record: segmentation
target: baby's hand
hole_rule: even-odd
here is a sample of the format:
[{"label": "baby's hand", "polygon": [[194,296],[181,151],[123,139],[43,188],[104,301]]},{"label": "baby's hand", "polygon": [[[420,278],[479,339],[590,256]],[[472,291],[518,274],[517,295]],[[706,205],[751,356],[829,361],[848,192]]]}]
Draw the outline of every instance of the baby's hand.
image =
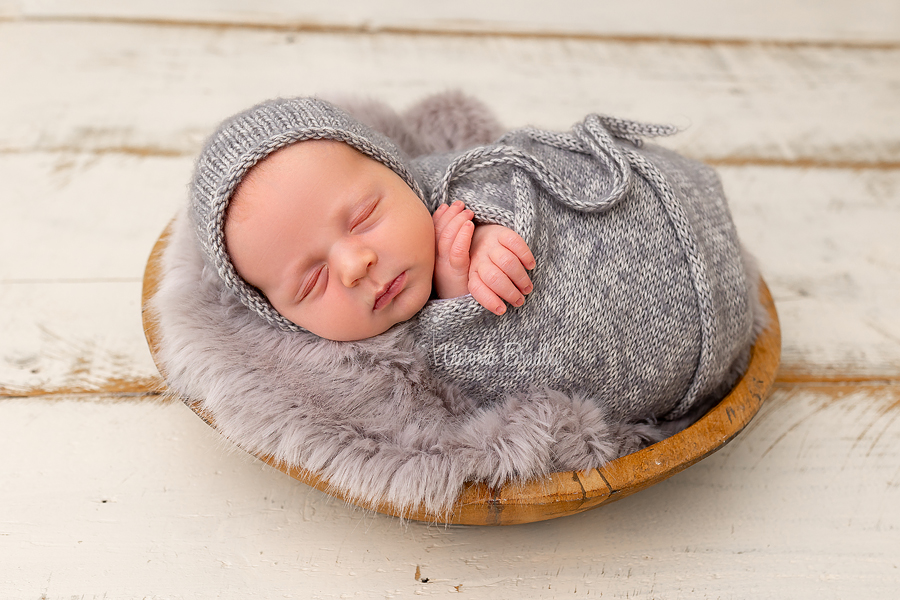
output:
[{"label": "baby's hand", "polygon": [[433,213],[436,247],[436,255],[434,271],[434,286],[438,297],[443,299],[463,296],[468,293],[468,282],[470,262],[469,252],[475,228],[473,221],[474,213],[466,208],[463,202],[457,201],[450,205],[443,204]]},{"label": "baby's hand", "polygon": [[506,310],[505,301],[515,306],[521,306],[524,302],[524,295],[530,293],[533,288],[531,281],[526,271],[534,268],[536,263],[532,253],[522,238],[512,230],[500,225],[488,224],[479,226],[475,229],[471,243],[468,290],[481,305],[497,315],[502,315]]}]

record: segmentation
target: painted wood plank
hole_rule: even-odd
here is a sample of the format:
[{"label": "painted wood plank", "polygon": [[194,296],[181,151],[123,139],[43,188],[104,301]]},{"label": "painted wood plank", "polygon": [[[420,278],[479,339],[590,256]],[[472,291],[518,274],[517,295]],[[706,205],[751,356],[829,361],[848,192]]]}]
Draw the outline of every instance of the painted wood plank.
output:
[{"label": "painted wood plank", "polygon": [[11,283],[26,281],[50,282],[140,280],[151,246],[169,220],[186,202],[193,161],[190,157],[139,157],[122,154],[103,155],[29,152],[20,154],[0,155],[0,179],[6,183],[0,204],[3,216],[0,220],[0,255],[16,259],[0,261],[0,282]]},{"label": "painted wood plank", "polygon": [[55,390],[104,390],[140,394],[155,388],[158,375],[143,336],[140,304],[141,280],[107,281],[29,282],[0,284],[0,396],[46,393]]},{"label": "painted wood plank", "polygon": [[465,598],[596,596],[616,598],[693,597],[889,598],[900,585],[900,468],[900,393],[896,386],[795,386],[778,390],[749,428],[725,449],[669,480],[613,505],[555,521],[505,528],[433,527],[357,512],[229,448],[183,405],[70,399],[0,401],[0,507],[1,597],[105,597],[244,598],[251,592],[266,597],[328,598],[437,596],[460,592]]},{"label": "painted wood plank", "polygon": [[782,377],[826,376],[832,378],[867,376],[897,378],[900,357],[900,235],[900,171],[878,171],[816,170],[744,167],[719,169],[736,224],[746,246],[756,255],[778,306],[783,338]]},{"label": "painted wood plank", "polygon": [[484,99],[510,127],[531,124],[564,129],[590,111],[677,124],[688,129],[671,143],[700,157],[726,164],[779,162],[893,168],[900,164],[900,121],[897,117],[896,90],[900,83],[900,49],[689,45],[578,40],[330,34],[123,24],[0,22],[0,80],[9,82],[0,100],[0,152],[6,154],[31,150],[114,152],[141,155],[193,155],[217,121],[266,97],[360,90],[402,107],[431,92],[458,86]]},{"label": "painted wood plank", "polygon": [[897,42],[900,37],[900,7],[890,0],[809,2],[768,0],[739,0],[725,4],[711,0],[686,0],[675,3],[658,0],[637,0],[626,3],[609,1],[563,0],[552,5],[536,0],[513,2],[480,2],[476,0],[460,0],[450,3],[425,3],[408,0],[372,3],[361,0],[348,0],[338,3],[299,3],[288,0],[268,0],[250,3],[240,0],[195,0],[188,2],[140,0],[124,3],[113,0],[93,0],[74,3],[63,0],[5,0],[0,6],[0,13],[18,18],[64,18],[178,21],[292,28],[349,28],[370,31],[403,29],[436,33],[450,31],[525,34],[583,35],[791,41]]}]

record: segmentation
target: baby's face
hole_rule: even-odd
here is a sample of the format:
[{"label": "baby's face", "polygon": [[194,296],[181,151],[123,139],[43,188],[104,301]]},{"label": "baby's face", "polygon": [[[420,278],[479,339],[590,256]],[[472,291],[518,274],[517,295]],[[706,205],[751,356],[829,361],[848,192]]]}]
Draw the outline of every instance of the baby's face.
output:
[{"label": "baby's face", "polygon": [[434,226],[429,211],[410,188],[393,170],[338,141],[315,140],[296,143],[276,152],[254,167],[240,184],[230,205],[225,227],[226,247],[239,276],[263,292],[275,309],[287,319],[321,337],[338,341],[358,340],[378,335],[397,323],[407,320],[422,308],[431,295],[435,252]]}]

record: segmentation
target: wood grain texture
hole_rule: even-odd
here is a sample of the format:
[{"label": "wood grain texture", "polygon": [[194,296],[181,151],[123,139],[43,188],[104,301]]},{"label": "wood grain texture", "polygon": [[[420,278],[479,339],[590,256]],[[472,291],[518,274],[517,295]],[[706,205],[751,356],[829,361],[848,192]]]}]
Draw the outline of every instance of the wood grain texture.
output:
[{"label": "wood grain texture", "polygon": [[41,395],[63,391],[76,392],[114,391],[140,396],[154,391],[157,373],[143,338],[140,316],[140,282],[76,281],[67,282],[19,283],[0,284],[0,397]]},{"label": "wood grain texture", "polygon": [[[762,282],[760,298],[769,316],[769,324],[754,344],[746,373],[727,396],[694,425],[675,435],[640,451],[620,458],[600,468],[585,472],[554,472],[546,478],[492,488],[482,483],[468,483],[446,515],[431,513],[423,507],[402,511],[389,504],[359,504],[365,509],[403,518],[434,523],[473,525],[509,525],[529,523],[576,514],[628,496],[666,479],[717,451],[737,435],[750,421],[762,405],[774,382],[781,355],[781,335],[777,312],[769,290]],[[168,226],[154,245],[145,269],[142,291],[142,320],[147,343],[161,373],[165,378],[164,366],[156,359],[162,340],[150,304],[161,283],[163,257],[170,233]],[[352,501],[350,496],[334,490],[328,481],[314,472],[280,463],[269,456],[258,454],[260,460],[302,482],[339,498]],[[186,403],[200,418],[215,429],[215,417],[203,411],[198,403]]]},{"label": "wood grain texture", "polygon": [[758,257],[779,308],[785,342],[782,363],[791,373],[830,378],[837,376],[900,380],[900,297],[900,208],[900,171],[858,173],[848,177],[847,171],[826,169],[806,170],[731,167],[719,169],[743,243]]}]

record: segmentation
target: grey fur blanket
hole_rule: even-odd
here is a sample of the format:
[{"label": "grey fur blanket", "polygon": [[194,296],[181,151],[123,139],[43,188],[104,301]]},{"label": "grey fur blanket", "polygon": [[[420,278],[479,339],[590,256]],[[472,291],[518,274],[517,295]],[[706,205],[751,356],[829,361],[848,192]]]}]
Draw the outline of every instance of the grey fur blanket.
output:
[{"label": "grey fur blanket", "polygon": [[[170,389],[188,401],[195,401],[212,416],[219,431],[243,449],[315,472],[352,500],[393,505],[400,512],[421,505],[437,516],[450,507],[466,481],[483,481],[495,486],[510,481],[532,479],[553,472],[594,468],[673,433],[700,416],[701,409],[677,422],[614,423],[595,400],[546,390],[508,397],[488,406],[478,406],[455,389],[433,378],[411,335],[412,322],[401,324],[379,337],[359,342],[331,342],[307,333],[289,333],[276,330],[243,306],[205,266],[185,214],[177,216],[163,259],[162,281],[150,307],[159,328],[158,360]],[[401,117],[378,103],[342,103],[361,120],[397,139],[412,154],[461,148],[490,141],[499,129],[490,113],[479,104],[456,94],[445,94],[419,104]],[[764,313],[756,306],[757,331],[762,330]],[[748,280],[759,281],[748,257]],[[741,374],[735,371],[727,385]]]}]

